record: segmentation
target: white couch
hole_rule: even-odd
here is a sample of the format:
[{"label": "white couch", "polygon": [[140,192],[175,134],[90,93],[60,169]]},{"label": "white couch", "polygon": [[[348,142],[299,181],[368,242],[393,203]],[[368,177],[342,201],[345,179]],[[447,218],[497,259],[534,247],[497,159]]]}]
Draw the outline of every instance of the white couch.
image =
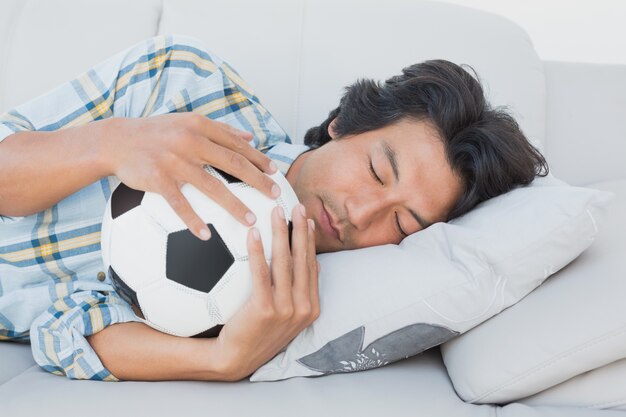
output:
[{"label": "white couch", "polygon": [[[411,0],[265,0],[204,1],[200,0],[3,0],[0,5],[0,111],[5,111],[73,77],[94,64],[144,38],[163,33],[181,33],[196,36],[235,67],[255,88],[258,96],[295,141],[300,142],[306,129],[320,122],[337,103],[343,87],[359,77],[385,78],[395,74],[404,66],[431,58],[444,58],[472,65],[482,78],[492,104],[508,104],[529,138],[543,149],[554,175],[571,183],[614,191],[616,196],[596,242],[583,255],[515,305],[458,338],[415,357],[369,371],[314,378],[296,378],[270,383],[134,382],[112,383],[73,381],[44,372],[32,361],[29,346],[0,342],[0,408],[2,416],[66,415],[68,410],[95,415],[134,415],[311,416],[315,415],[472,416],[626,416],[626,341],[620,351],[603,352],[602,343],[588,344],[526,375],[514,401],[499,401],[497,396],[478,395],[477,389],[496,393],[493,369],[510,369],[513,376],[520,372],[515,351],[536,346],[537,332],[546,346],[552,338],[574,337],[579,329],[594,327],[598,320],[612,325],[607,337],[625,337],[626,308],[616,308],[609,317],[596,317],[605,295],[623,291],[626,268],[626,222],[623,217],[626,206],[626,67],[540,61],[525,31],[504,18],[463,7]],[[570,329],[549,327],[554,316],[571,317]],[[515,377],[508,386],[524,378]]]}]

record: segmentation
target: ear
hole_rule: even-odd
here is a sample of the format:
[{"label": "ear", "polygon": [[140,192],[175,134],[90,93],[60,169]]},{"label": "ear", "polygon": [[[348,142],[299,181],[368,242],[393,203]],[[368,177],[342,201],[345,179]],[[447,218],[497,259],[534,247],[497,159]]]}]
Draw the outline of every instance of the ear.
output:
[{"label": "ear", "polygon": [[329,123],[328,128],[328,133],[331,138],[331,139],[335,139],[335,138],[337,135],[334,128],[336,124],[336,118]]}]

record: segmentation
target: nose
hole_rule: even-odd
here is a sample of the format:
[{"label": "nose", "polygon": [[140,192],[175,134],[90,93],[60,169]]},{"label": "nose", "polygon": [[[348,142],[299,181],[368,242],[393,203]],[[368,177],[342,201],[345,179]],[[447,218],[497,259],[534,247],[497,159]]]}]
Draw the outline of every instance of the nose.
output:
[{"label": "nose", "polygon": [[346,199],[345,204],[347,220],[358,230],[365,230],[385,213],[391,209],[392,203],[389,198],[379,193],[375,195],[372,193],[365,193],[361,192],[356,195],[351,195]]}]

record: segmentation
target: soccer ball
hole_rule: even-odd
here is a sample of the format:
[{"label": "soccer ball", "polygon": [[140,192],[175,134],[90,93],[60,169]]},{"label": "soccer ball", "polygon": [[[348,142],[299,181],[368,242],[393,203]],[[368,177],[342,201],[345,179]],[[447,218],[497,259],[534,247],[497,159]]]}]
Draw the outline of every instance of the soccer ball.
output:
[{"label": "soccer ball", "polygon": [[[184,184],[180,189],[194,210],[211,230],[211,239],[204,241],[194,236],[161,194],[134,190],[121,182],[114,190],[107,204],[102,223],[101,242],[103,262],[109,278],[119,295],[130,304],[143,322],[160,331],[179,336],[216,337],[226,321],[238,310],[252,294],[252,275],[248,261],[247,240],[248,227],[242,224],[223,208],[190,184]],[[205,170],[223,182],[229,190],[253,211],[257,218],[256,226],[259,230],[266,260],[271,260],[271,211],[277,204],[283,208],[291,236],[291,211],[298,201],[295,193],[284,176],[278,171],[270,176],[281,189],[281,196],[274,201],[242,181],[216,168],[205,165]]]}]

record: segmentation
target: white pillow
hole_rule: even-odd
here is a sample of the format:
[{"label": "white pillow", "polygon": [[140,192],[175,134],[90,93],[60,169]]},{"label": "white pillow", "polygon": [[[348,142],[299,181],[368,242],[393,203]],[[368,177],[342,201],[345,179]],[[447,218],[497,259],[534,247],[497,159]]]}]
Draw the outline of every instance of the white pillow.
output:
[{"label": "white pillow", "polygon": [[319,255],[321,270],[319,279],[321,316],[302,332],[281,352],[251,375],[250,381],[272,381],[298,376],[318,376],[332,373],[357,371],[378,367],[422,352],[467,331],[520,300],[550,276],[574,259],[591,244],[598,231],[598,221],[612,197],[612,193],[571,186],[550,176],[482,203],[469,213],[448,223],[438,223],[403,240],[400,245],[387,245]]},{"label": "white pillow", "polygon": [[[577,407],[626,409],[626,359],[626,305],[623,298],[626,293],[626,218],[626,179],[594,184],[593,187],[614,192],[616,196],[604,217],[602,229],[592,247],[571,264],[530,294],[521,302],[473,329],[441,346],[442,357],[458,397],[469,403],[508,403],[514,401],[537,405],[553,405]],[[535,398],[520,399],[536,394]]]}]

